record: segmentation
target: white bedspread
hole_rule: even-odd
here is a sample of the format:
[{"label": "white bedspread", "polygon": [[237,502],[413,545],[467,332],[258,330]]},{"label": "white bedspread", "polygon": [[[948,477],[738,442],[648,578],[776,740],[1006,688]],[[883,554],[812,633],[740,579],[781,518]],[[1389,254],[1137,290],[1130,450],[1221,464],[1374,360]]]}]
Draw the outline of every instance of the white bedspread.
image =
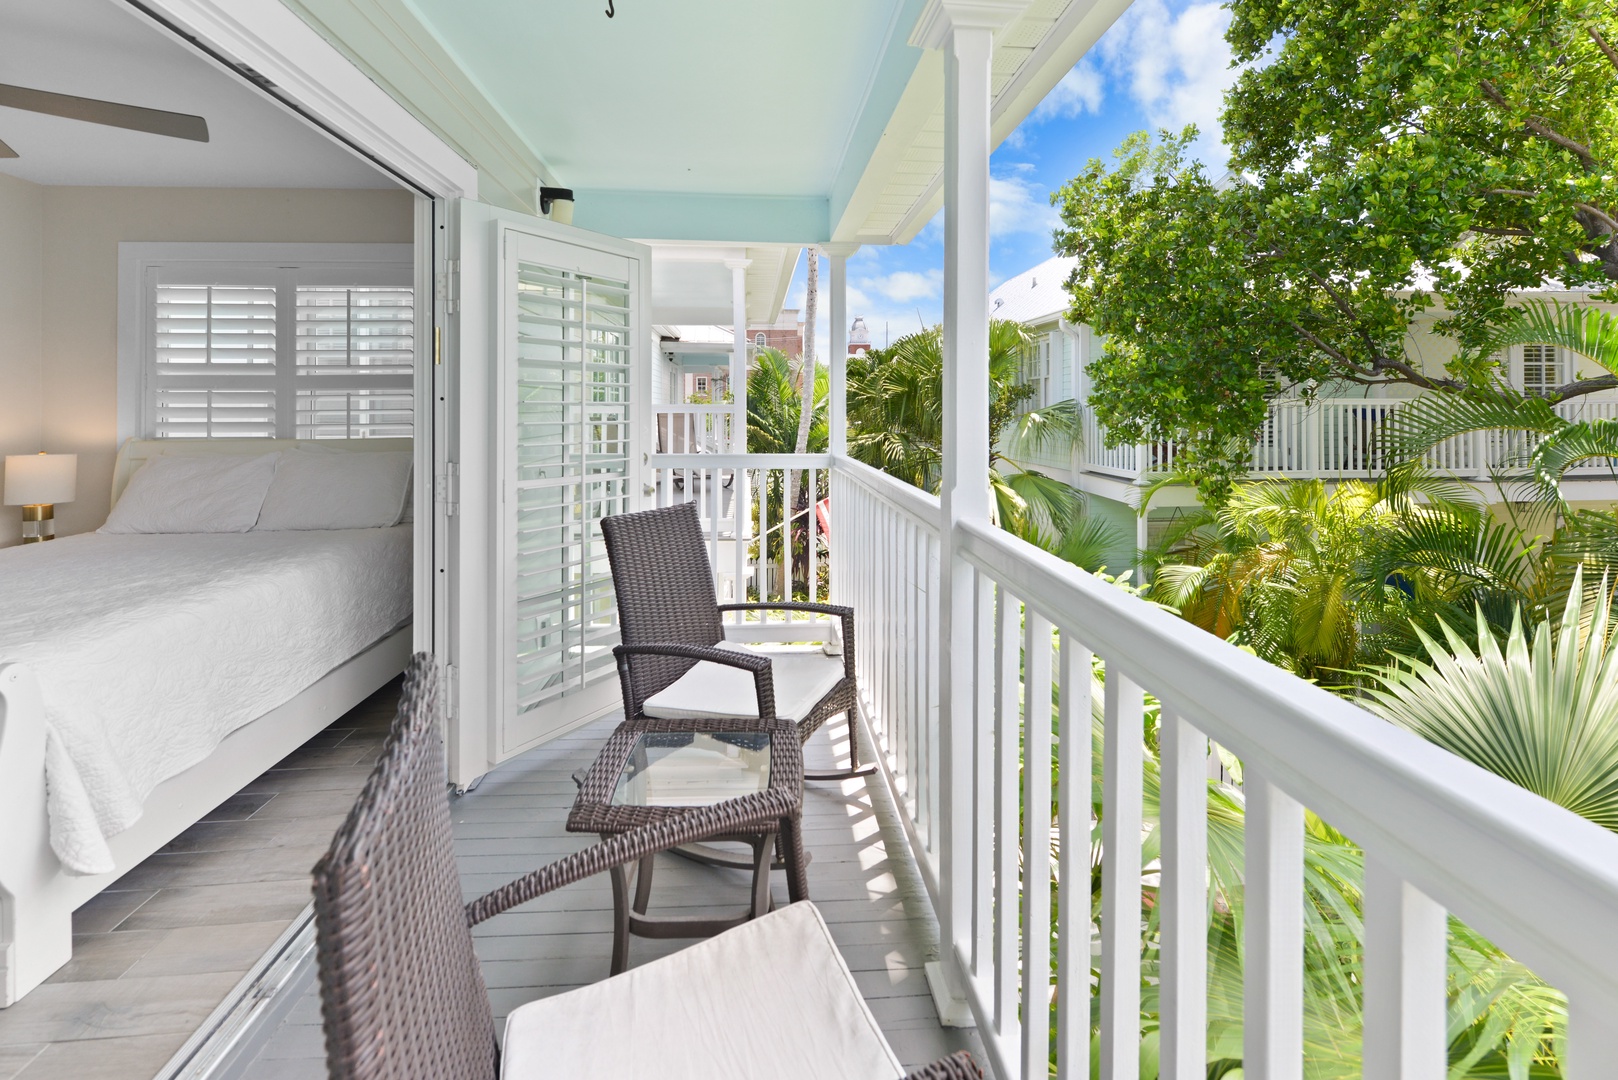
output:
[{"label": "white bedspread", "polygon": [[0,661],[23,661],[33,668],[41,685],[48,725],[46,772],[52,847],[66,868],[88,875],[115,868],[106,840],[137,821],[145,798],[158,784],[206,758],[227,734],[290,698],[409,619],[411,610],[411,526],[364,530],[170,535],[85,535],[0,551]]}]

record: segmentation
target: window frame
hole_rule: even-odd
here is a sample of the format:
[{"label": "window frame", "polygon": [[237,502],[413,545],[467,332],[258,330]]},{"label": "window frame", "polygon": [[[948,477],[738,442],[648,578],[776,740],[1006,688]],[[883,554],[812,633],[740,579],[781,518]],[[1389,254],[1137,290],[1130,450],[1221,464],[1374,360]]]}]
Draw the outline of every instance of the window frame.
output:
[{"label": "window frame", "polygon": [[[277,437],[294,437],[296,424],[295,383],[297,339],[295,294],[297,286],[329,286],[418,288],[414,243],[182,243],[120,242],[118,277],[117,426],[120,445],[131,438],[154,438],[156,420],[151,377],[156,361],[156,291],[158,284],[235,285],[249,278],[291,289],[291,303],[277,303],[277,393],[287,392],[288,413],[277,412]],[[413,367],[421,368],[422,342],[413,349]],[[424,298],[414,298],[418,313]]]},{"label": "window frame", "polygon": [[[1513,350],[1513,381],[1516,388],[1527,396],[1543,397],[1571,380],[1574,367],[1574,358],[1567,350],[1555,345],[1518,345]],[[1557,377],[1551,382],[1530,388],[1527,377],[1528,349],[1547,349]],[[1540,366],[1545,362],[1539,361]]]}]

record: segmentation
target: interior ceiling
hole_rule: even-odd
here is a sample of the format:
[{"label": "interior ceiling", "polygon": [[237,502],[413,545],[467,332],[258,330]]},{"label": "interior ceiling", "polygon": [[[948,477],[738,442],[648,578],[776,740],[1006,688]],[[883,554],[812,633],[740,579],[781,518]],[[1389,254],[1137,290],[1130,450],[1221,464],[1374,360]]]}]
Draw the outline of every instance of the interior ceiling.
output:
[{"label": "interior ceiling", "polygon": [[310,188],[386,188],[398,186],[385,174],[260,95],[237,76],[222,71],[149,23],[120,0],[0,0],[0,81],[36,89],[204,116],[211,141],[200,143],[0,107],[0,138],[21,156],[0,161],[0,171],[35,183],[55,185]]},{"label": "interior ceiling", "polygon": [[693,193],[823,196],[832,188],[876,70],[896,31],[902,42],[910,26],[895,28],[904,0],[814,0],[810,4],[751,0],[618,0],[610,20],[605,2],[536,3],[532,0],[415,0],[414,6],[435,35],[564,183],[578,188]]}]

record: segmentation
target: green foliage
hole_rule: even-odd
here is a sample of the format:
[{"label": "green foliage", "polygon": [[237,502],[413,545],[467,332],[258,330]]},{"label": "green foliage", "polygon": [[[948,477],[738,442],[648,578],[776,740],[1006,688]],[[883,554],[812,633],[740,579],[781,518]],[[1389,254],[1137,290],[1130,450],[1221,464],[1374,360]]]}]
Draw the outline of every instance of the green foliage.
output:
[{"label": "green foliage", "polygon": [[[1069,485],[1017,462],[1010,454],[1071,437],[1077,426],[1078,410],[1072,401],[1029,413],[1025,407],[1034,390],[1022,382],[1023,364],[1035,345],[1029,328],[1012,320],[991,320],[989,328],[989,383],[987,401],[991,434],[1011,433],[1004,446],[990,449],[990,481],[997,524],[1020,537],[1092,569],[1119,540],[1106,525],[1083,518],[1082,496]],[[896,339],[890,346],[848,361],[849,451],[853,457],[922,489],[937,493],[942,483],[943,414],[943,335],[939,326]]]},{"label": "green foliage", "polygon": [[[1305,1076],[1313,1080],[1357,1080],[1361,1075],[1363,948],[1363,854],[1352,842],[1313,814],[1306,815],[1304,853],[1304,1022]],[[1449,1061],[1452,1078],[1555,1078],[1565,1039],[1565,998],[1459,921],[1451,919],[1448,951]],[[1207,786],[1209,912],[1208,1043],[1209,1076],[1221,1076],[1242,1066],[1245,800],[1239,781],[1209,780]],[[1148,698],[1144,761],[1142,880],[1142,1078],[1158,1077],[1157,1043],[1160,927],[1156,869],[1160,853],[1161,793],[1157,705]],[[1098,932],[1101,912],[1103,696],[1099,677],[1091,686],[1091,804],[1085,809],[1090,818],[1091,934]],[[1099,1012],[1091,1013],[1092,1074],[1096,1074]]]},{"label": "green foliage", "polygon": [[1149,595],[1204,629],[1251,646],[1263,659],[1308,678],[1339,683],[1365,664],[1386,660],[1389,650],[1410,644],[1410,623],[1435,628],[1442,618],[1477,608],[1491,613],[1502,630],[1518,607],[1537,594],[1542,566],[1517,528],[1493,519],[1454,482],[1403,469],[1377,482],[1347,481],[1328,489],[1322,481],[1262,481],[1240,486],[1223,505],[1193,513],[1169,530],[1154,556],[1160,561]]},{"label": "green foliage", "polygon": [[[1578,421],[1565,419],[1544,399],[1524,395],[1501,382],[1453,395],[1427,395],[1390,416],[1384,438],[1389,459],[1397,463],[1414,459],[1446,439],[1478,431],[1505,432],[1518,452],[1505,466],[1526,472],[1530,479],[1530,495],[1551,513],[1566,512],[1560,489],[1567,470],[1585,462],[1618,463],[1618,423],[1600,418]],[[1532,300],[1505,313],[1498,329],[1480,347],[1492,355],[1514,345],[1536,344],[1554,345],[1590,360],[1610,373],[1601,380],[1577,380],[1566,389],[1567,396],[1599,387],[1618,376],[1618,315],[1599,309]]]},{"label": "green foliage", "polygon": [[1503,649],[1480,612],[1477,617],[1477,651],[1448,623],[1442,624],[1443,642],[1418,629],[1423,656],[1403,656],[1375,672],[1375,684],[1366,690],[1370,706],[1393,722],[1510,781],[1614,831],[1618,831],[1618,634],[1613,634],[1610,593],[1604,580],[1588,606],[1582,588],[1571,588],[1559,627],[1541,621],[1529,637],[1520,618],[1514,620]]},{"label": "green foliage", "polygon": [[[1235,0],[1227,37],[1245,68],[1226,99],[1222,120],[1234,174],[1222,183],[1185,158],[1194,131],[1131,136],[1112,165],[1096,160],[1057,194],[1064,225],[1056,235],[1058,249],[1075,257],[1072,316],[1105,334],[1108,350],[1091,368],[1095,406],[1114,437],[1125,443],[1180,439],[1206,492],[1220,497],[1240,466],[1263,415],[1263,400],[1283,385],[1398,382],[1449,390],[1488,385],[1497,375],[1484,345],[1496,334],[1511,296],[1549,281],[1610,288],[1618,279],[1618,56],[1618,11],[1603,0],[1325,0]],[[1411,321],[1442,299],[1438,329],[1464,346],[1446,374],[1426,374],[1404,350]]]},{"label": "green foliage", "polygon": [[[747,379],[748,450],[753,453],[794,453],[801,410],[800,375],[792,359],[778,349],[766,348],[759,351]],[[809,453],[824,453],[828,445],[826,405],[829,388],[829,371],[818,365],[815,372],[815,408],[809,436]]]}]

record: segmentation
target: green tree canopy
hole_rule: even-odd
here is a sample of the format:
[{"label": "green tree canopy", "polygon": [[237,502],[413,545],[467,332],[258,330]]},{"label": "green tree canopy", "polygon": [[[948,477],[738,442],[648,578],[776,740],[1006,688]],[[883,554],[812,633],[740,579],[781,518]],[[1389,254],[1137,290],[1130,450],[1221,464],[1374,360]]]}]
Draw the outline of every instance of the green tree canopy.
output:
[{"label": "green tree canopy", "polygon": [[[1202,479],[1216,490],[1238,470],[1270,396],[1282,385],[1401,382],[1431,389],[1462,389],[1492,382],[1495,364],[1486,348],[1511,296],[1548,282],[1618,290],[1618,9],[1603,0],[1234,0],[1228,38],[1244,70],[1227,96],[1222,121],[1232,154],[1230,178],[1214,178],[1186,155],[1195,130],[1127,139],[1111,166],[1096,159],[1057,194],[1064,224],[1057,234],[1058,249],[1076,257],[1072,315],[1107,336],[1107,351],[1091,368],[1094,404],[1116,439],[1182,439]],[[1404,350],[1413,317],[1439,307],[1436,329],[1457,339],[1462,350],[1444,373],[1424,373]],[[1605,377],[1562,387],[1559,398],[1618,384]]]}]

